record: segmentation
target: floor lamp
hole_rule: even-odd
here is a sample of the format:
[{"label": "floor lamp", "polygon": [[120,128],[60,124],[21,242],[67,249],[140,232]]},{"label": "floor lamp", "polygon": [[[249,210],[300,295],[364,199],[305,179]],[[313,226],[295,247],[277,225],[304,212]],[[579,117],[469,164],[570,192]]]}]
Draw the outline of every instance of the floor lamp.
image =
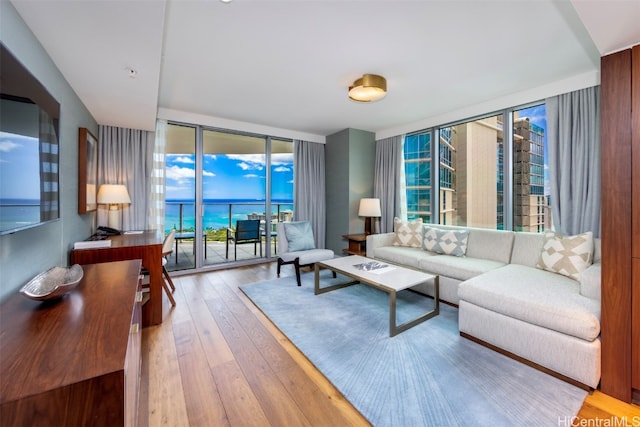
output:
[{"label": "floor lamp", "polygon": [[381,217],[381,211],[380,200],[377,198],[364,198],[360,200],[359,211],[358,215],[364,217],[365,217],[365,235],[375,234],[375,225],[372,218],[377,217]]},{"label": "floor lamp", "polygon": [[108,219],[108,226],[115,229],[120,230],[121,226],[121,218],[120,216],[121,212],[119,208],[121,204],[128,204],[132,203],[125,185],[118,185],[104,184],[100,186],[97,196],[97,202],[100,204],[109,204]]}]

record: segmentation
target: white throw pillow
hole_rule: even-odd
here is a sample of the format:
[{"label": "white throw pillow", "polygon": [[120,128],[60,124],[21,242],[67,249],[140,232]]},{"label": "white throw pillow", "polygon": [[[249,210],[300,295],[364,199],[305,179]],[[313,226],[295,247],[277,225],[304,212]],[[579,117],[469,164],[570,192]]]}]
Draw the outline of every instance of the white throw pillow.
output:
[{"label": "white throw pillow", "polygon": [[466,254],[469,232],[468,230],[445,230],[427,227],[425,225],[423,243],[423,247],[425,250],[441,254],[451,255],[460,257],[464,257]]},{"label": "white throw pillow", "polygon": [[578,235],[570,236],[566,236],[553,232],[546,232],[545,239],[536,267],[548,271],[564,275],[575,280],[580,280],[581,273],[592,264],[594,248],[593,232],[586,232]]},{"label": "white throw pillow", "polygon": [[420,218],[408,222],[404,222],[396,217],[394,220],[394,227],[395,233],[393,242],[393,246],[399,246],[420,248],[422,243],[422,219]]}]

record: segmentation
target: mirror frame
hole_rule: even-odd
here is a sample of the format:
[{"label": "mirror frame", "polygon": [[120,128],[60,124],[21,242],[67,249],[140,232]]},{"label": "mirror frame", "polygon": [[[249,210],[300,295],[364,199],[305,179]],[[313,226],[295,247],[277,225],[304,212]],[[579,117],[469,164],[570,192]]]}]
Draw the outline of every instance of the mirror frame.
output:
[{"label": "mirror frame", "polygon": [[94,135],[86,128],[79,128],[78,176],[78,214],[84,214],[97,210],[97,197],[98,161],[98,141]]}]

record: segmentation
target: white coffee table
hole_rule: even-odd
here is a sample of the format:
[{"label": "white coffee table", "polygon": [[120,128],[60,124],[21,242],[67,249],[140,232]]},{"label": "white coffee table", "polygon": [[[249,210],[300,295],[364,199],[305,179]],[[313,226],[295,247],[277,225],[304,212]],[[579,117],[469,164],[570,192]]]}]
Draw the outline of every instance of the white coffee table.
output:
[{"label": "white coffee table", "polygon": [[[367,285],[389,293],[389,306],[390,336],[392,337],[439,314],[439,278],[438,274],[432,274],[356,255],[336,258],[315,263],[315,270],[314,293],[317,295],[359,283]],[[434,304],[433,309],[409,321],[396,326],[396,298],[397,292],[428,282],[433,280],[434,286]],[[326,269],[346,276],[355,280],[321,288],[319,275],[320,269]],[[361,265],[369,266],[376,262],[387,267],[368,271],[357,267]]]}]

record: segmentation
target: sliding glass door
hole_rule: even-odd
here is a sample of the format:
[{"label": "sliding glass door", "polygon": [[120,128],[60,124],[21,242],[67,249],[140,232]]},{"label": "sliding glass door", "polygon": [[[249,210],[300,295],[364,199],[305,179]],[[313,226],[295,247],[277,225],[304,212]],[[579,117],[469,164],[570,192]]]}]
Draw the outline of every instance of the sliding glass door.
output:
[{"label": "sliding glass door", "polygon": [[277,252],[277,240],[276,225],[278,221],[290,221],[293,215],[293,141],[194,126],[168,124],[167,143],[166,195],[167,213],[165,220],[165,232],[175,228],[178,238],[174,252],[178,254],[176,263],[172,257],[168,265],[168,269],[189,269],[236,262],[248,262],[274,256]]}]

